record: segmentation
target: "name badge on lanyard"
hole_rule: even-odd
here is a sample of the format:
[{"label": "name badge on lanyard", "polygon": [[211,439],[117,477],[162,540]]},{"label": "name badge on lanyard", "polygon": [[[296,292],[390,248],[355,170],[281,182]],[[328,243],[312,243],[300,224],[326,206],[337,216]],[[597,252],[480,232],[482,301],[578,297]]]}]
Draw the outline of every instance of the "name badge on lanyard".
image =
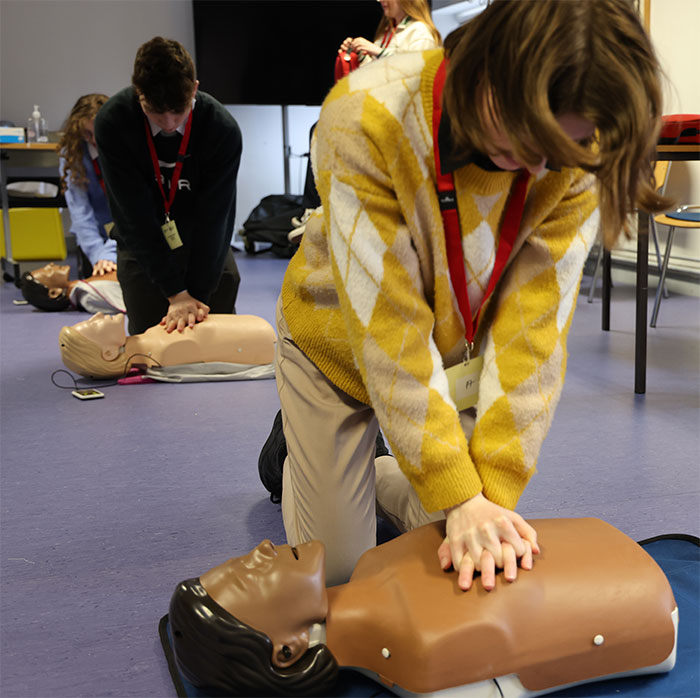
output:
[{"label": "name badge on lanyard", "polygon": [[165,221],[161,228],[162,233],[171,251],[181,247],[183,243],[179,235],[175,221],[170,219],[170,212],[177,189],[177,183],[181,173],[190,136],[193,113],[190,109],[184,134],[177,155],[177,161],[170,182],[169,197],[165,195],[159,162],[148,120],[144,114],[147,141],[156,179],[163,198],[165,215]]},{"label": "name badge on lanyard", "polygon": [[450,394],[459,412],[475,405],[478,401],[479,381],[481,372],[483,365],[483,357],[479,356],[475,356],[467,362],[462,362],[446,369]]},{"label": "name badge on lanyard", "polygon": [[446,369],[450,394],[459,412],[473,406],[478,402],[479,381],[484,357],[473,355],[475,336],[481,310],[493,291],[503,272],[519,230],[530,176],[526,169],[519,172],[512,189],[504,216],[493,270],[481,303],[474,317],[471,311],[468,294],[464,257],[453,173],[442,173],[440,162],[438,136],[442,110],[441,97],[446,75],[446,60],[442,61],[436,76],[433,91],[433,135],[438,197],[444,226],[447,258],[452,286],[465,324],[465,352],[462,362]]},{"label": "name badge on lanyard", "polygon": [[183,245],[182,241],[179,235],[175,221],[169,219],[169,216],[166,216],[166,222],[161,227],[162,232],[171,250],[177,249]]}]

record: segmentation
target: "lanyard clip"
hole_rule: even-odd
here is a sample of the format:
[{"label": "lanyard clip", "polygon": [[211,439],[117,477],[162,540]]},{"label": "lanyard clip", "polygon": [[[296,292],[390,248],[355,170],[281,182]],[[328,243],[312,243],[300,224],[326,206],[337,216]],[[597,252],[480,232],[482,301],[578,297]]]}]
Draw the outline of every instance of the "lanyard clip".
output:
[{"label": "lanyard clip", "polygon": [[465,365],[469,363],[471,359],[471,355],[474,349],[474,345],[473,341],[465,340],[465,352],[463,358],[463,362]]},{"label": "lanyard clip", "polygon": [[169,224],[170,222],[170,218],[169,213],[170,212],[166,211],[165,216],[165,224]]}]

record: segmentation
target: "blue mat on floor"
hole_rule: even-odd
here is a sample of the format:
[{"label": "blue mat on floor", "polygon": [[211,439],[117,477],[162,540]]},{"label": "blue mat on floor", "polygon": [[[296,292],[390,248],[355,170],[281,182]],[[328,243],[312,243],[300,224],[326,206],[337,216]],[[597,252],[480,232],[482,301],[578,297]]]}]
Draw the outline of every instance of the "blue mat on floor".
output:
[{"label": "blue mat on floor", "polygon": [[[700,550],[698,537],[668,534],[639,542],[664,571],[671,585],[679,610],[679,628],[676,667],[669,673],[595,682],[555,692],[547,695],[560,698],[593,697],[689,698],[698,698],[700,694]],[[341,670],[335,689],[328,698],[361,697],[391,697],[395,695],[375,682],[351,670]],[[160,621],[159,633],[176,693],[182,698],[219,698],[225,694],[200,689],[185,681],[177,669],[172,652],[167,614]]]}]

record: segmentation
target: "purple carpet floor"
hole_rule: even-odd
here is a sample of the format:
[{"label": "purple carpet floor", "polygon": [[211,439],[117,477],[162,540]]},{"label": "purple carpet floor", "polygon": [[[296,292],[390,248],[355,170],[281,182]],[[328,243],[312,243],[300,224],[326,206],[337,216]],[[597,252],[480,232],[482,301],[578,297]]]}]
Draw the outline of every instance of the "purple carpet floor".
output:
[{"label": "purple carpet floor", "polygon": [[[264,538],[284,542],[280,507],[271,503],[257,476],[257,457],[279,405],[274,380],[209,384],[105,386],[106,399],[82,402],[50,383],[51,372],[62,367],[57,340],[59,328],[88,317],[77,312],[45,313],[12,302],[22,297],[10,282],[0,287],[0,528],[0,695],[4,698],[121,696],[172,697],[174,692],[159,644],[157,626],[176,583],[251,548]],[[700,299],[673,294],[663,302],[657,329],[649,330],[647,395],[633,394],[634,290],[619,284],[614,290],[611,332],[600,332],[600,300],[589,305],[581,294],[571,333],[568,375],[564,393],[535,475],[518,508],[528,517],[594,516],[603,518],[636,539],[672,532],[700,533]],[[237,312],[261,315],[271,322],[287,260],[237,254],[242,279]]]}]

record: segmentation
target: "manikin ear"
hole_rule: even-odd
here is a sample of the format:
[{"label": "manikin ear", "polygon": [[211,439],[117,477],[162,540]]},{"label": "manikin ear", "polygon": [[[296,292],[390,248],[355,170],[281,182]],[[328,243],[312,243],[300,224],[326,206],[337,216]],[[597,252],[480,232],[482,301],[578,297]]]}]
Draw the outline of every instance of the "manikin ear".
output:
[{"label": "manikin ear", "polygon": [[103,348],[101,353],[104,360],[108,361],[112,361],[116,359],[119,355],[120,351],[119,347],[113,345],[113,346]]},{"label": "manikin ear", "polygon": [[289,636],[282,642],[274,642],[273,649],[272,664],[279,668],[285,668],[290,666],[301,658],[308,648],[309,644],[308,632],[304,632],[300,634]]},{"label": "manikin ear", "polygon": [[55,299],[62,295],[63,289],[56,287],[51,287],[53,288],[49,288],[48,293],[49,298],[54,299]]}]

